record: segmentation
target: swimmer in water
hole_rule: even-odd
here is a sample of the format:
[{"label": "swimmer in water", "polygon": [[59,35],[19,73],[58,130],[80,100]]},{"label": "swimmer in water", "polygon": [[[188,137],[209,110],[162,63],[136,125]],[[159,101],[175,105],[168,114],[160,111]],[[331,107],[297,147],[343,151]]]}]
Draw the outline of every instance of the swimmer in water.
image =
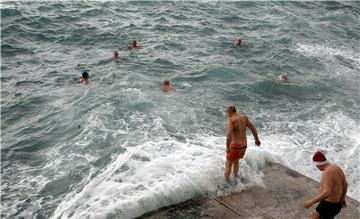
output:
[{"label": "swimmer in water", "polygon": [[129,50],[134,49],[139,49],[140,47],[140,46],[135,39],[132,44],[128,46],[128,49],[131,49]]},{"label": "swimmer in water", "polygon": [[162,90],[165,92],[174,92],[175,90],[170,84],[169,80],[165,80],[163,83]]},{"label": "swimmer in water", "polygon": [[119,54],[118,51],[114,51],[113,54],[112,59],[114,59],[114,60],[119,58]]},{"label": "swimmer in water", "polygon": [[234,46],[237,48],[240,48],[242,43],[242,39],[238,38],[235,40]]},{"label": "swimmer in water", "polygon": [[281,73],[280,77],[279,75],[279,80],[285,82],[289,81],[288,80],[288,76],[287,73]]},{"label": "swimmer in water", "polygon": [[84,71],[82,74],[82,76],[79,81],[78,83],[81,83],[86,85],[90,84],[90,80],[89,75],[87,71]]}]

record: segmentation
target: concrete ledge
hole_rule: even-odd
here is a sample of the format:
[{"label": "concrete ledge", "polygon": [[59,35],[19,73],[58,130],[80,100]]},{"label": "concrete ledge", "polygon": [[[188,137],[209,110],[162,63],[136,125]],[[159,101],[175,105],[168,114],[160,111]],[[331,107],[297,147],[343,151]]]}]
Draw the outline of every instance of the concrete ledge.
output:
[{"label": "concrete ledge", "polygon": [[[318,193],[319,183],[297,172],[278,164],[269,163],[264,172],[264,181],[265,187],[255,186],[249,189],[223,197],[214,198],[200,197],[178,204],[162,208],[156,211],[147,213],[139,218],[144,219],[160,219],[211,218],[225,219],[230,218],[273,219],[296,219],[309,218],[316,205],[309,209],[304,209],[303,205],[305,201]],[[344,219],[356,219],[360,218],[360,206],[359,202],[351,198],[347,197],[347,207],[342,209],[341,213],[335,218]]]}]

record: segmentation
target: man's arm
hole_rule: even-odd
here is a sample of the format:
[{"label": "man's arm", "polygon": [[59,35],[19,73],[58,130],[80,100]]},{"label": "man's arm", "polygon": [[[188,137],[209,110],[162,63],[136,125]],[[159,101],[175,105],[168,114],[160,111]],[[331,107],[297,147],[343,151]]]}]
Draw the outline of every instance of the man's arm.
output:
[{"label": "man's arm", "polygon": [[324,172],[320,183],[322,188],[321,189],[320,193],[312,199],[305,202],[304,206],[307,208],[311,207],[312,205],[325,199],[331,195],[331,191],[333,184],[331,177],[329,172]]},{"label": "man's arm", "polygon": [[247,128],[248,126],[251,130],[255,140],[255,144],[258,146],[260,146],[261,143],[258,137],[257,131],[255,127],[246,116],[246,122]]},{"label": "man's arm", "polygon": [[229,118],[227,125],[226,143],[226,152],[228,153],[230,149],[230,145],[232,140],[233,126],[233,125],[230,119]]}]

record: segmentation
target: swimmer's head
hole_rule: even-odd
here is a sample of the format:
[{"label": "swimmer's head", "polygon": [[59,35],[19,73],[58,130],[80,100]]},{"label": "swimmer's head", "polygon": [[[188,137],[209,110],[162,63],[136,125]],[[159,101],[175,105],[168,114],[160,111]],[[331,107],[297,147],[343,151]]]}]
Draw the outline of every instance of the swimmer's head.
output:
[{"label": "swimmer's head", "polygon": [[285,81],[289,80],[288,79],[288,75],[285,73],[283,73],[279,76],[280,80]]},{"label": "swimmer's head", "polygon": [[87,71],[84,71],[82,74],[82,78],[85,79],[89,79],[89,75]]},{"label": "swimmer's head", "polygon": [[169,80],[165,80],[163,83],[164,86],[169,86],[170,84]]},{"label": "swimmer's head", "polygon": [[236,113],[236,108],[233,104],[229,104],[226,108],[226,113]]},{"label": "swimmer's head", "polygon": [[137,41],[135,39],[132,44],[133,46],[137,46]]},{"label": "swimmer's head", "polygon": [[239,37],[236,41],[235,46],[240,47],[242,42],[242,39],[240,38]]},{"label": "swimmer's head", "polygon": [[113,52],[113,57],[116,58],[118,57],[119,53],[116,51]]}]

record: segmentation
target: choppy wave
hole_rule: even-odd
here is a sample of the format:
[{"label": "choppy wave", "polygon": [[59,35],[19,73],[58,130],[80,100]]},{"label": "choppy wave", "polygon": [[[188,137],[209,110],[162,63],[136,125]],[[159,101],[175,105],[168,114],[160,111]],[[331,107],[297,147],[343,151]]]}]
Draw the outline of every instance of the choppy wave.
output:
[{"label": "choppy wave", "polygon": [[223,140],[204,138],[204,141],[198,143],[194,141],[183,143],[176,141],[147,142],[143,145],[131,149],[122,154],[102,172],[93,179],[79,192],[75,191],[67,196],[63,202],[59,205],[53,216],[66,218],[73,217],[89,217],[104,218],[109,217],[132,218],[163,206],[184,201],[197,196],[215,196],[224,195],[241,190],[257,183],[261,185],[261,173],[267,161],[277,161],[268,152],[251,149],[248,156],[240,166],[241,170],[239,178],[232,185],[228,185],[224,182],[222,168],[224,160],[222,155],[223,147]]}]

